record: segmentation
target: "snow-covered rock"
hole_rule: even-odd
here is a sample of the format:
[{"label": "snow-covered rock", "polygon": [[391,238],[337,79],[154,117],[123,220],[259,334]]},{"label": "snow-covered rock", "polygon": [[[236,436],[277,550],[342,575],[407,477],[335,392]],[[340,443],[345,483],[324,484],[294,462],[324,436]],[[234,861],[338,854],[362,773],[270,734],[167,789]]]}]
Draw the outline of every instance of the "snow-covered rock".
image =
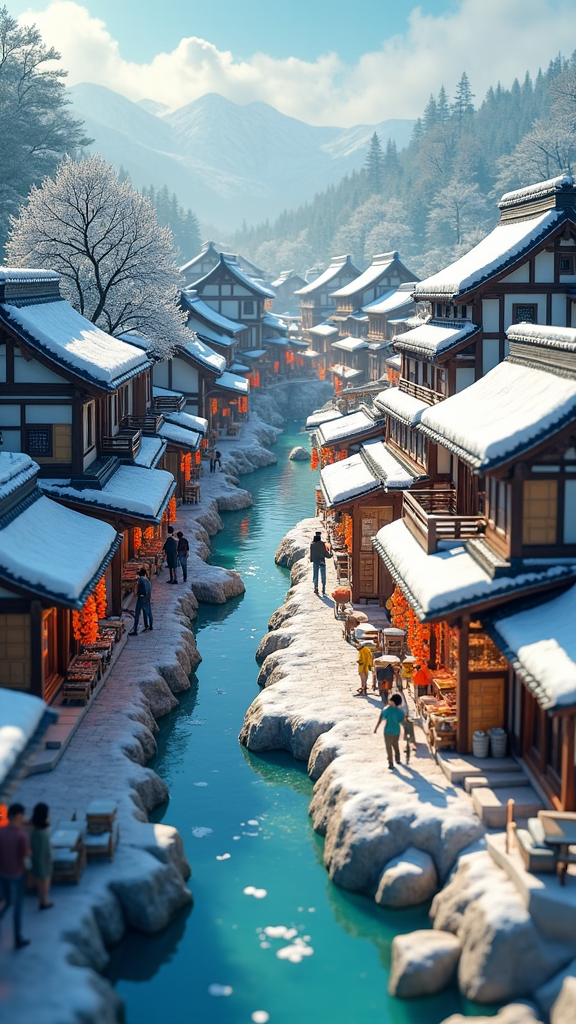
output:
[{"label": "snow-covered rock", "polygon": [[316,518],[304,519],[284,536],[275,554],[275,564],[290,568],[298,561],[306,557],[315,532],[319,531],[324,534],[323,524],[321,520]]},{"label": "snow-covered rock", "polygon": [[233,570],[227,570],[217,566],[208,565],[197,556],[190,556],[188,562],[188,579],[196,597],[200,601],[211,604],[223,604],[230,598],[245,593],[245,587],[239,574]]},{"label": "snow-covered rock", "polygon": [[432,930],[419,930],[414,932],[394,937],[391,948],[391,966],[388,985],[389,994],[402,998],[415,998],[440,992],[450,984],[454,976],[460,955],[460,944],[457,938],[451,933]]},{"label": "snow-covered rock", "polygon": [[500,1010],[496,1016],[469,1017],[465,1017],[461,1014],[453,1014],[442,1022],[442,1024],[540,1024],[536,1014],[536,1010],[531,1004],[522,1002],[518,1003],[515,1002],[507,1005]]},{"label": "snow-covered rock", "polygon": [[289,459],[293,461],[310,461],[310,453],[307,449],[302,446],[296,446],[289,452]]},{"label": "snow-covered rock", "polygon": [[498,867],[486,851],[463,855],[447,886],[436,895],[431,908],[431,917],[435,928],[453,932],[460,939],[462,950],[458,976],[460,989],[466,997],[480,1003],[495,1003],[530,995],[568,963],[575,955],[568,943],[553,942],[544,938],[538,930],[518,891],[503,870]]},{"label": "snow-covered rock", "polygon": [[437,890],[438,882],[436,868],[432,857],[427,853],[415,847],[409,847],[404,853],[388,862],[383,871],[379,881],[375,899],[378,904],[385,907],[398,908],[418,905],[430,899]]},{"label": "snow-covered rock", "polygon": [[[549,1019],[552,1007],[558,998],[560,994],[565,978],[570,977],[576,979],[576,959],[574,959],[564,968],[555,975],[535,992],[535,999],[540,1010],[545,1020]],[[574,1020],[576,1021],[576,1008],[575,1006]]]},{"label": "snow-covered rock", "polygon": [[576,1019],[576,979],[572,977],[568,977],[564,980],[560,994],[552,1008],[551,1015],[551,1024],[573,1024]]}]

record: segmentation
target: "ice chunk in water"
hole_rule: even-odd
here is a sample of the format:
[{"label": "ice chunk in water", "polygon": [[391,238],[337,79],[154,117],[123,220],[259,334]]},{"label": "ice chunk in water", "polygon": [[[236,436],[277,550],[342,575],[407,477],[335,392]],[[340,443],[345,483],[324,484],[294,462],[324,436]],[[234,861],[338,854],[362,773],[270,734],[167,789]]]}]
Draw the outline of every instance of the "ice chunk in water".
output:
[{"label": "ice chunk in water", "polygon": [[248,886],[243,889],[243,893],[246,895],[254,895],[255,891],[256,891],[254,886]]},{"label": "ice chunk in water", "polygon": [[209,783],[201,781],[199,782],[195,782],[193,785],[197,787],[207,787]]},{"label": "ice chunk in water", "polygon": [[228,859],[232,856],[228,853],[226,853],[222,855],[216,855],[216,859],[219,861],[223,861]]},{"label": "ice chunk in water", "polygon": [[257,1010],[252,1013],[251,1018],[253,1024],[268,1024],[270,1017],[267,1011],[261,1010]]},{"label": "ice chunk in water", "polygon": [[233,989],[230,985],[215,984],[211,984],[208,988],[208,993],[212,996],[229,996],[233,993]]},{"label": "ice chunk in water", "polygon": [[201,826],[197,826],[192,828],[192,835],[197,838],[201,838],[213,833],[213,830],[210,828]]},{"label": "ice chunk in water", "polygon": [[255,819],[251,819],[247,821],[247,824],[250,826],[257,826],[259,825],[259,821]]}]

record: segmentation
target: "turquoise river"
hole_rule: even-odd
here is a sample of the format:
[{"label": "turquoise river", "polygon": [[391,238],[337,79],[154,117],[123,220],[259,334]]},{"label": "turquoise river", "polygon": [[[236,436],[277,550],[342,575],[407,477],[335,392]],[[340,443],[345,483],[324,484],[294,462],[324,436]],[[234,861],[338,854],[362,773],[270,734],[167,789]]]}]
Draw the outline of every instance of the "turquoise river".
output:
[{"label": "turquoise river", "polygon": [[[288,451],[300,439],[292,424],[276,445],[278,464],[242,478],[255,497],[252,509],[224,514],[225,529],[212,540],[212,561],[240,572],[246,585],[245,595],[222,606],[202,606],[194,627],[203,660],[178,708],[161,722],[158,754],[152,766],[170,787],[171,800],[155,817],[179,827],[192,868],[193,908],[157,938],[131,935],[113,953],[110,974],[126,1004],[127,1024],[247,1024],[268,1019],[273,1024],[438,1024],[452,1012],[473,1013],[454,990],[430,999],[402,1002],[387,996],[390,945],[394,934],[428,926],[427,907],[401,912],[383,912],[371,899],[339,889],[330,882],[322,862],[322,839],[313,832],[307,810],[312,790],[305,766],[282,752],[253,757],[240,746],[237,738],[247,708],[258,692],[255,652],[271,613],[282,603],[289,585],[288,573],[274,565],[274,553],[283,535],[299,520],[313,514],[315,477],[306,464],[288,461]],[[263,928],[281,925],[294,930],[314,952],[295,963],[275,956],[289,941],[265,935]],[[243,893],[248,886],[267,891],[262,899]],[[331,656],[318,636],[318,658]]]}]

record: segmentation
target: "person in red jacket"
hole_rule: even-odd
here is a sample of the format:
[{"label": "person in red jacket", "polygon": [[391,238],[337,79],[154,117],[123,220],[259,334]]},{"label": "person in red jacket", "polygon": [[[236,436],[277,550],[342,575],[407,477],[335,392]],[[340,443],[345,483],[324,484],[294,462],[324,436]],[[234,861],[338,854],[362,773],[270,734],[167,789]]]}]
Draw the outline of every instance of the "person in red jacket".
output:
[{"label": "person in red jacket", "polygon": [[24,807],[19,803],[14,803],[8,809],[8,824],[0,830],[0,897],[2,904],[0,918],[12,905],[13,909],[14,939],[15,948],[19,949],[29,944],[29,940],[22,937],[22,914],[25,891],[25,880],[26,860],[32,856],[27,834],[23,828],[25,816]]}]

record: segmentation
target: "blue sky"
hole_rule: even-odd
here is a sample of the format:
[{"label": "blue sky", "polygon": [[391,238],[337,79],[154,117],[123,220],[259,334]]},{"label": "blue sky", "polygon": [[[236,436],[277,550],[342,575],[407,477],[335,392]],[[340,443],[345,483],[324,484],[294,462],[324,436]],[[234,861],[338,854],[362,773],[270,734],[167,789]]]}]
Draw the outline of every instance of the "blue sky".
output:
[{"label": "blue sky", "polygon": [[93,0],[8,0],[10,12],[37,23],[46,42],[60,49],[70,84],[86,81],[102,85],[135,101],[149,97],[174,110],[209,92],[216,92],[241,105],[260,100],[308,123],[347,126],[378,123],[389,118],[415,118],[421,113],[430,95],[444,85],[451,97],[464,70],[479,103],[490,86],[501,82],[506,88],[528,71],[533,75],[561,50],[567,56],[576,44],[568,29],[576,24],[576,0],[423,0],[418,6],[407,0],[296,0],[280,4],[263,0]]}]

